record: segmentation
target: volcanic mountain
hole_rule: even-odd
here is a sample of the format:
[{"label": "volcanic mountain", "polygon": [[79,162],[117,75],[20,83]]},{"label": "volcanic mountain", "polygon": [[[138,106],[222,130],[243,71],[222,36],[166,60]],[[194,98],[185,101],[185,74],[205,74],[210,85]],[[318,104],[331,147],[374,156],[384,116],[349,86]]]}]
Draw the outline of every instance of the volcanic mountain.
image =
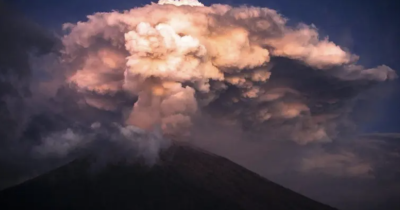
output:
[{"label": "volcanic mountain", "polygon": [[16,209],[60,210],[65,209],[111,209],[115,210],[130,209],[188,209],[215,210],[222,209],[237,210],[241,209],[256,210],[335,210],[333,208],[310,199],[294,192],[270,181],[224,158],[184,144],[175,144],[161,154],[158,163],[150,167],[142,163],[128,164],[121,163],[111,164],[100,170],[92,170],[90,158],[75,160],[66,165],[23,183],[0,192],[0,210]]}]

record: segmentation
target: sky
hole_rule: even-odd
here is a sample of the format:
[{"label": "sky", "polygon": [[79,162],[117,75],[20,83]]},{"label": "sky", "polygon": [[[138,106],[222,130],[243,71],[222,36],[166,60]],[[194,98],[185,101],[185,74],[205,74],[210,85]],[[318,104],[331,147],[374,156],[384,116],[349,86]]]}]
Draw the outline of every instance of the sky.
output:
[{"label": "sky", "polygon": [[[399,135],[395,134],[357,136],[345,135],[332,141],[326,140],[319,130],[293,130],[287,119],[276,121],[270,129],[262,127],[261,131],[245,132],[242,127],[217,121],[205,117],[198,120],[191,138],[195,145],[226,157],[276,182],[312,198],[339,208],[356,210],[371,209],[395,209],[400,206],[398,199],[400,192],[400,172],[396,166],[400,158],[400,148]],[[201,1],[206,5],[219,3],[233,6],[248,5],[259,7],[266,7],[276,10],[290,21],[286,24],[293,27],[298,23],[315,24],[321,37],[329,36],[330,40],[360,57],[358,64],[371,68],[384,64],[400,73],[399,47],[400,43],[399,2],[386,0],[379,1],[333,0],[320,1],[316,0],[298,0],[238,1]],[[130,97],[117,95],[110,100],[106,94],[76,96],[72,90],[60,88],[54,101],[55,106],[44,103],[39,97],[26,107],[42,107],[34,112],[51,110],[59,115],[38,115],[23,133],[20,142],[7,144],[6,150],[0,156],[0,168],[9,168],[10,174],[17,173],[23,179],[53,167],[56,159],[75,157],[72,151],[76,148],[84,148],[93,142],[85,141],[104,134],[103,138],[115,138],[109,133],[102,133],[96,130],[101,124],[93,124],[87,128],[81,125],[96,119],[102,123],[119,117],[111,113],[98,111],[90,107],[82,111],[79,104],[72,104],[82,97],[91,100],[94,107],[98,102],[115,107],[124,107],[124,104],[114,102]],[[9,4],[26,17],[43,27],[58,34],[62,34],[61,25],[68,22],[86,21],[86,16],[99,12],[110,12],[114,10],[124,10],[147,5],[148,1],[116,0],[74,0],[66,1],[44,0],[9,0]],[[365,86],[315,73],[307,67],[300,66],[289,55],[282,53],[289,58],[272,58],[276,65],[272,71],[271,85],[288,84],[290,88],[310,96],[310,105],[319,100],[329,103],[329,99],[334,96],[343,101],[364,90]],[[369,104],[357,104],[351,111],[360,115],[357,124],[362,133],[400,133],[400,125],[400,95],[398,79],[383,85],[378,85],[360,101]],[[130,138],[149,139],[153,146],[146,149],[145,156],[153,157],[159,149],[165,147],[164,143],[157,134],[145,137],[136,130],[120,126],[118,136],[123,139],[117,141],[117,145],[124,147]],[[245,120],[247,114],[242,106],[220,103],[231,96],[227,94],[218,101],[206,107],[209,113],[238,118],[251,127],[254,122]],[[95,28],[95,24],[76,28],[64,40],[71,54],[83,55],[97,49],[97,43],[88,46],[89,52],[76,50],[84,43],[85,30]],[[350,127],[345,130],[352,134],[352,125],[345,119],[339,123],[325,124],[327,130],[334,130],[330,134],[334,135],[336,128]],[[287,136],[274,136],[274,132],[284,135],[286,127],[294,135],[290,141],[276,141]],[[51,58],[35,63],[49,68],[54,68]],[[307,58],[303,62],[320,67],[322,60]],[[86,75],[77,75],[70,78],[79,84],[87,85],[87,80],[79,80]],[[121,55],[112,48],[108,53],[118,63]],[[188,106],[193,105],[192,101],[172,101],[168,102],[171,107],[177,103],[183,103]],[[104,68],[85,63],[77,63],[87,66],[89,76],[92,69]],[[281,113],[283,118],[300,114],[296,112]],[[339,110],[345,113],[349,105],[339,104]],[[138,103],[137,109],[144,113],[151,113]],[[107,144],[103,142],[89,148],[99,152],[100,145]],[[49,38],[39,39],[32,40],[45,45]],[[57,90],[56,86],[45,86],[46,94],[50,90]],[[181,93],[190,95],[191,89],[178,89]],[[300,118],[300,125],[307,124],[309,118]],[[328,96],[320,98],[319,90],[326,91]],[[27,151],[41,154],[32,159]],[[108,85],[107,78],[100,77],[98,80]],[[143,142],[138,140],[133,148],[141,147]],[[342,78],[349,75],[340,75],[340,68],[335,76]],[[304,75],[289,69],[304,70]],[[334,111],[335,107],[328,106],[326,112]],[[106,77],[118,78],[118,75],[105,74]],[[140,32],[129,34],[137,38]],[[307,112],[302,105],[295,107]],[[173,75],[173,79],[180,80],[179,75]],[[92,57],[95,61],[100,62],[99,57]],[[41,156],[56,156],[56,158],[45,158]],[[278,105],[267,108],[280,109]],[[149,26],[142,25],[142,28],[149,30]],[[28,121],[21,115],[20,121]],[[43,37],[40,33],[31,36]],[[54,63],[56,68],[65,68]],[[103,29],[113,32],[111,27]],[[299,84],[295,77],[301,78]],[[46,53],[51,48],[44,48]],[[92,129],[95,134],[88,134]],[[131,48],[133,54],[138,52]],[[143,84],[147,87],[154,84]],[[294,97],[289,100],[300,100]],[[238,115],[230,114],[239,111]],[[31,32],[19,31],[23,34]]]}]

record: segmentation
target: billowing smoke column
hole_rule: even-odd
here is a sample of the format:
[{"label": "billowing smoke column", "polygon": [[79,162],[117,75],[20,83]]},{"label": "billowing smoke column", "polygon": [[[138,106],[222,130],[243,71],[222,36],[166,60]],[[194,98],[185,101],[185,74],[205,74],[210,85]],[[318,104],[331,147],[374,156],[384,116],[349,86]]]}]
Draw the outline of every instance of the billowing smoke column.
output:
[{"label": "billowing smoke column", "polygon": [[344,50],[327,39],[320,39],[316,27],[300,24],[294,28],[286,26],[287,20],[273,9],[244,6],[238,7],[216,4],[208,7],[195,0],[160,0],[159,4],[153,4],[121,12],[98,13],[88,16],[88,21],[75,24],[65,24],[64,28],[69,32],[63,39],[65,47],[63,59],[72,66],[68,81],[76,84],[80,92],[87,95],[86,102],[99,109],[112,110],[118,109],[118,101],[110,97],[123,91],[138,99],[125,121],[125,123],[149,130],[160,125],[164,134],[187,135],[197,113],[208,114],[215,118],[222,119],[241,124],[245,127],[269,133],[272,138],[290,138],[301,144],[320,141],[329,141],[337,135],[341,125],[349,127],[348,115],[354,98],[363,90],[377,83],[393,79],[397,77],[394,71],[385,65],[368,69],[356,64],[358,57]]}]

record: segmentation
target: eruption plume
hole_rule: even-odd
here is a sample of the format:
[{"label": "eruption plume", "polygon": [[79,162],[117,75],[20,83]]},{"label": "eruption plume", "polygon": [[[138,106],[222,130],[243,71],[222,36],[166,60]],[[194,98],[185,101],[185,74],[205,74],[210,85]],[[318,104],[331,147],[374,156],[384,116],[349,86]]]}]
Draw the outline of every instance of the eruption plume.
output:
[{"label": "eruption plume", "polygon": [[[68,32],[63,39],[65,49],[63,53],[65,60],[71,67],[68,81],[76,84],[80,92],[86,95],[87,103],[100,109],[117,110],[119,105],[108,96],[124,92],[138,99],[125,120],[127,125],[133,125],[149,131],[160,125],[164,134],[179,135],[188,135],[197,115],[202,114],[240,124],[249,129],[262,131],[270,134],[272,138],[290,138],[301,144],[313,142],[326,142],[337,136],[341,126],[350,124],[349,115],[353,102],[361,92],[377,83],[397,78],[396,72],[384,65],[367,69],[355,63],[359,57],[344,50],[326,38],[321,39],[315,27],[302,24],[292,28],[286,25],[287,19],[271,9],[246,6],[234,7],[218,4],[206,6],[195,0],[160,0],[158,4],[152,4],[121,12],[96,13],[89,16],[87,21],[63,25]],[[94,93],[97,97],[95,101],[89,99]]]}]

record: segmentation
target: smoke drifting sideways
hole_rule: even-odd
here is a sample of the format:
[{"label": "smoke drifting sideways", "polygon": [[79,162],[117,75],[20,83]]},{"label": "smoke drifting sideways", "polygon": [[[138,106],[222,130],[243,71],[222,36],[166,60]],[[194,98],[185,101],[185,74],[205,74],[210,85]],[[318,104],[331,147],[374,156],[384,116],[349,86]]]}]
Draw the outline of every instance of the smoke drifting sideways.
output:
[{"label": "smoke drifting sideways", "polygon": [[[301,145],[329,142],[343,134],[354,131],[356,127],[352,117],[354,106],[362,95],[381,83],[397,78],[395,71],[384,65],[372,68],[365,68],[357,63],[358,57],[325,38],[320,38],[316,26],[302,24],[292,27],[287,25],[287,19],[272,9],[247,6],[234,7],[220,4],[206,6],[195,0],[160,0],[158,4],[152,3],[148,5],[120,12],[116,11],[97,13],[88,16],[86,21],[64,24],[65,35],[60,38],[62,49],[57,53],[29,60],[26,53],[24,63],[32,63],[39,73],[24,78],[32,92],[30,97],[19,97],[21,108],[17,108],[10,103],[6,102],[4,110],[14,110],[24,116],[12,120],[7,118],[7,122],[16,122],[15,135],[8,136],[7,152],[2,153],[2,162],[22,165],[36,169],[38,165],[23,163],[28,157],[54,157],[64,158],[83,148],[95,153],[104,154],[108,152],[105,148],[116,148],[119,152],[109,155],[142,156],[154,163],[157,158],[158,151],[171,145],[169,139],[180,141],[189,140],[192,132],[206,119],[218,124],[237,126],[245,132],[262,134],[273,140],[291,140]],[[19,159],[14,158],[16,153],[20,154]],[[14,86],[18,82],[8,82]]]}]

